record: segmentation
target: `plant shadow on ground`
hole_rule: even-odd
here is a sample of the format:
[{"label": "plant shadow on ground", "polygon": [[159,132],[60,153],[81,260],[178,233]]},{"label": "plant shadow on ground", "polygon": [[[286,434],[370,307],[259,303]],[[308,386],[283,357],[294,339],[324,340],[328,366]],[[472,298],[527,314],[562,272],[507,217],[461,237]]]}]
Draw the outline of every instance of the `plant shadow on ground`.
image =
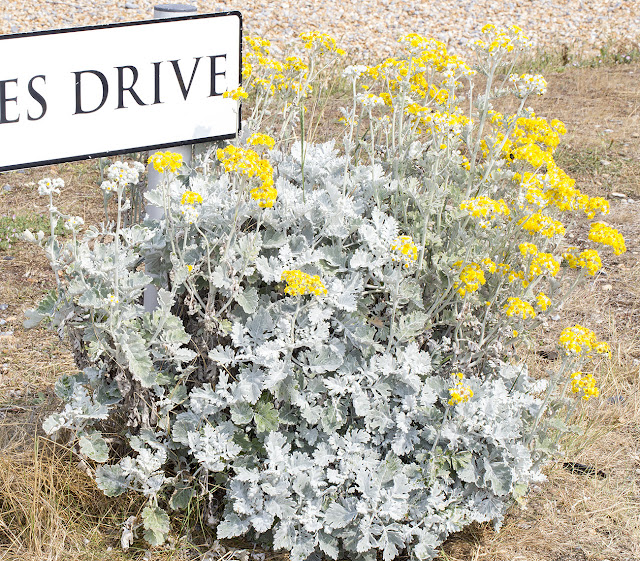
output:
[{"label": "plant shadow on ground", "polygon": [[[563,54],[530,64],[532,70],[543,71],[550,86],[547,96],[532,101],[538,115],[563,120],[569,129],[555,159],[585,193],[607,197],[613,210],[605,221],[620,230],[627,240],[628,253],[607,260],[607,269],[596,276],[565,305],[562,318],[539,333],[526,352],[531,370],[538,376],[553,366],[552,353],[558,333],[565,325],[586,324],[611,343],[613,360],[592,365],[602,394],[579,407],[574,419],[583,432],[564,438],[565,457],[545,469],[549,481],[533,487],[525,505],[512,507],[499,534],[489,525],[473,525],[445,542],[440,557],[444,561],[523,559],[553,561],[609,560],[628,561],[640,558],[640,422],[638,369],[640,364],[640,267],[637,260],[640,249],[640,68],[634,57],[629,64],[563,66]],[[57,408],[51,386],[60,375],[76,371],[71,355],[54,333],[38,328],[26,332],[22,327],[24,310],[34,305],[56,282],[40,249],[15,239],[9,247],[0,247],[0,303],[9,305],[0,311],[0,449],[0,559],[142,559],[146,551],[133,546],[127,553],[119,549],[120,527],[129,516],[137,514],[140,504],[129,498],[110,499],[103,496],[68,449],[45,438],[40,427],[47,412]],[[2,174],[2,184],[12,188],[0,191],[0,216],[24,216],[37,221],[46,211],[46,202],[36,194],[35,182],[44,177],[62,177],[67,184],[56,204],[67,212],[81,216],[88,225],[104,220],[98,161],[88,161]],[[203,559],[206,535],[196,529],[174,545],[154,552],[152,559]],[[337,104],[327,107],[317,141],[337,131]],[[602,479],[565,471],[563,461],[580,462],[602,471],[608,476]],[[174,528],[178,534],[186,519],[174,520]],[[582,226],[581,239],[586,239],[587,221]],[[229,547],[243,547],[242,542],[230,542]],[[287,557],[277,554],[267,554],[267,559]]]}]

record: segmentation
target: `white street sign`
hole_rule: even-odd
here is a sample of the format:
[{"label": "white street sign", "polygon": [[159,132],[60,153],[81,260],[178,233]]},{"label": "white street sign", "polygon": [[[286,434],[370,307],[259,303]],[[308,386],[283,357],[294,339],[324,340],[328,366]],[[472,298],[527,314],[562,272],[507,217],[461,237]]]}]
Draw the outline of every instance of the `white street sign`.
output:
[{"label": "white street sign", "polygon": [[148,21],[0,36],[0,171],[73,160],[235,137],[239,127],[239,103],[221,94],[236,88],[241,84],[241,15],[238,11]]}]

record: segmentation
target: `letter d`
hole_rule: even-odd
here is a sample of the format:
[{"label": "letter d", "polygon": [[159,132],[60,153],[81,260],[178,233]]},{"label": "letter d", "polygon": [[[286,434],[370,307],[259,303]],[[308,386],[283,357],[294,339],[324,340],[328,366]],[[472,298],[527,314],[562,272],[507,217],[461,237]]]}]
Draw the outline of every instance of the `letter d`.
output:
[{"label": "letter d", "polygon": [[[104,74],[96,70],[86,70],[84,71],[74,72],[75,78],[75,114],[85,114],[94,112],[102,108],[106,101],[108,96],[108,83]],[[96,108],[89,110],[82,110],[81,93],[81,74],[88,73],[95,75],[100,79],[102,87],[102,99],[100,103]]]}]

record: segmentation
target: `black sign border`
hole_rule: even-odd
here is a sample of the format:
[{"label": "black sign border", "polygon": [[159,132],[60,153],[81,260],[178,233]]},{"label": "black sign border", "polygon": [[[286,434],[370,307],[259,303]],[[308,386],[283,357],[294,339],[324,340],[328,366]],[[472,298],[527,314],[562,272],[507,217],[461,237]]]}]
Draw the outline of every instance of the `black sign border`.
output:
[{"label": "black sign border", "polygon": [[[239,16],[239,63],[238,74],[240,86],[242,83],[242,58],[243,44],[242,40],[243,22],[241,11],[233,10],[232,11],[187,15],[167,18],[114,23],[58,29],[50,29],[40,31],[0,35],[0,40],[8,40],[27,37],[95,30],[109,28],[127,27],[139,25],[158,24],[176,21],[180,21],[228,16]],[[170,147],[234,139],[241,128],[241,113],[242,105],[240,104],[238,114],[237,133],[179,141],[168,143],[148,145],[82,155],[34,162],[28,162],[6,166],[0,166],[0,172],[4,172],[85,160],[131,153],[157,150]]]}]

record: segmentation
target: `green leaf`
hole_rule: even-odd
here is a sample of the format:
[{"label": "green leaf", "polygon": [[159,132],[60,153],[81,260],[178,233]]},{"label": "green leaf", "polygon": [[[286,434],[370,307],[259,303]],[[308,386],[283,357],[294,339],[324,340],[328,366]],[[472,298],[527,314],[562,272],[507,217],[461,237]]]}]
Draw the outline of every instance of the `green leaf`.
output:
[{"label": "green leaf", "polygon": [[169,505],[172,509],[177,510],[186,509],[188,506],[195,493],[194,489],[190,487],[177,487],[171,497],[169,501]]},{"label": "green leaf", "polygon": [[429,319],[428,315],[419,311],[415,311],[405,316],[402,316],[399,321],[395,333],[395,337],[398,342],[410,341],[420,334],[424,332],[425,326]]},{"label": "green leaf", "polygon": [[169,517],[165,511],[157,506],[147,506],[143,509],[142,516],[143,523],[145,530],[144,537],[147,542],[154,546],[164,543],[166,535],[170,529],[170,522]]},{"label": "green leaf", "polygon": [[114,497],[124,493],[127,489],[127,479],[121,467],[117,465],[105,465],[99,466],[96,470],[95,478],[97,486],[103,491],[106,496],[110,497]]},{"label": "green leaf", "polygon": [[47,295],[38,305],[37,308],[25,311],[25,315],[27,318],[23,323],[24,328],[28,329],[35,327],[41,323],[44,318],[54,316],[58,300],[57,292],[52,289]]},{"label": "green leaf", "polygon": [[99,432],[91,432],[80,437],[79,442],[80,452],[96,462],[106,462],[109,458],[109,450],[106,442]]},{"label": "green leaf", "polygon": [[253,314],[256,310],[258,306],[258,295],[257,291],[255,287],[250,287],[243,290],[236,298],[236,300],[238,303],[247,314]]},{"label": "green leaf", "polygon": [[153,368],[153,364],[149,356],[145,339],[130,327],[121,333],[120,344],[133,377],[141,383],[143,387],[147,388],[153,386],[157,380],[157,374]]},{"label": "green leaf", "polygon": [[272,403],[260,400],[256,405],[256,408],[254,414],[254,419],[256,426],[257,433],[263,433],[277,430],[279,423],[279,419],[277,410],[275,410]]},{"label": "green leaf", "polygon": [[499,496],[504,496],[509,492],[512,481],[512,472],[510,467],[502,462],[491,463],[488,459],[485,458],[484,463],[485,471],[484,478],[485,484],[490,483],[492,489],[495,494]]},{"label": "green leaf", "polygon": [[254,415],[254,411],[250,404],[242,402],[231,406],[231,415],[233,423],[237,425],[245,425],[252,421]]}]

